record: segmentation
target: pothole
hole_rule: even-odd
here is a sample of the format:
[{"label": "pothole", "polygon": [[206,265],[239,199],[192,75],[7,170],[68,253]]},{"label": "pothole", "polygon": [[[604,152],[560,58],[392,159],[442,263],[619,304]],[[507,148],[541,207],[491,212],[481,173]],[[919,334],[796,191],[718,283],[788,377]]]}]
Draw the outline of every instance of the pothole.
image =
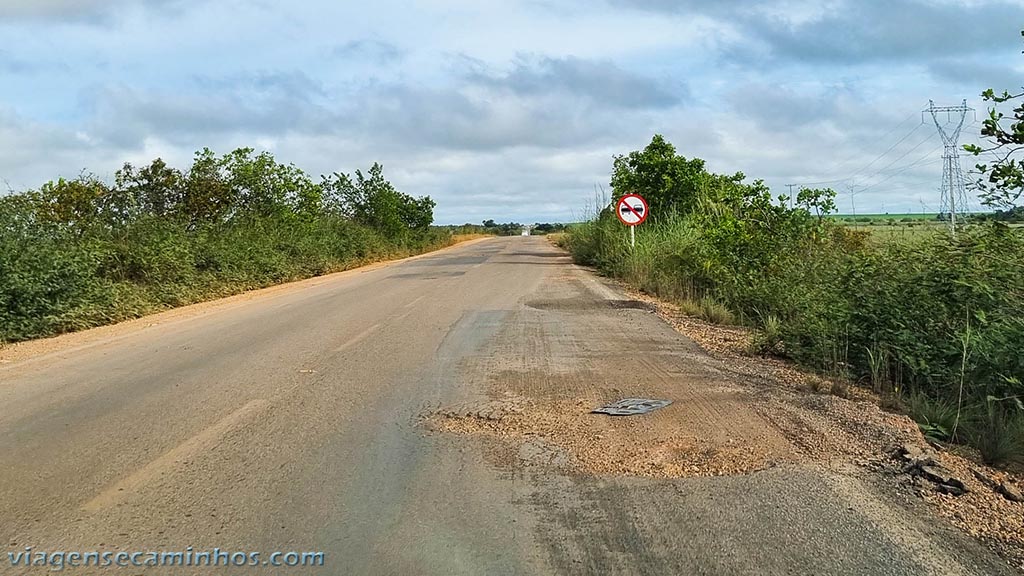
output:
[{"label": "pothole", "polygon": [[531,308],[542,310],[555,310],[578,311],[588,310],[601,311],[611,309],[654,311],[653,305],[637,300],[590,300],[573,298],[571,299],[541,299],[526,301],[525,305]]},{"label": "pothole", "polygon": [[653,304],[637,300],[610,300],[606,301],[609,306],[615,309],[630,309],[641,310],[649,312],[655,312],[655,308]]}]

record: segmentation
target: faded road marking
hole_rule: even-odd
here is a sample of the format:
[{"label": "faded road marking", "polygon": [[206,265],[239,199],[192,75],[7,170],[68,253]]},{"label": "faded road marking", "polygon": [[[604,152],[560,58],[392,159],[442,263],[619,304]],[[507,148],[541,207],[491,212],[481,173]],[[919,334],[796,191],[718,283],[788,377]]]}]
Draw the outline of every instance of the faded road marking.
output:
[{"label": "faded road marking", "polygon": [[410,308],[426,298],[426,294],[418,297],[404,305],[403,304],[403,308]]},{"label": "faded road marking", "polygon": [[121,498],[137,489],[177,464],[215,445],[222,436],[272,405],[267,400],[257,399],[251,401],[214,424],[151,462],[139,470],[105,490],[82,506],[83,511],[94,512],[105,508],[115,503]]},{"label": "faded road marking", "polygon": [[371,326],[346,342],[334,350],[336,352],[340,352],[356,344],[364,339],[375,331],[380,328],[381,324],[379,323]]}]

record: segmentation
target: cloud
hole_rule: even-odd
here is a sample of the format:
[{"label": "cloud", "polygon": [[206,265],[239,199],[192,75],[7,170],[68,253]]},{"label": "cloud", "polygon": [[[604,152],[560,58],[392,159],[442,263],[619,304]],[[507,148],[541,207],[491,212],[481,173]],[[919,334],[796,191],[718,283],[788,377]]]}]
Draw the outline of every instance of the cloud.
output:
[{"label": "cloud", "polygon": [[287,71],[242,73],[233,73],[221,76],[199,75],[195,77],[199,89],[205,92],[228,92],[236,94],[244,94],[246,98],[272,98],[293,99],[302,104],[309,103],[315,98],[325,96],[327,93],[322,83],[312,78],[300,70]]},{"label": "cloud", "polygon": [[[489,218],[531,221],[569,218],[593,204],[594,184],[607,184],[613,155],[644,147],[654,133],[665,133],[686,157],[703,157],[715,172],[746,172],[785,193],[787,183],[847,178],[914,129],[929,98],[953,104],[988,87],[1013,89],[1019,84],[1021,7],[1007,0],[766,0],[607,0],[601,4],[574,0],[483,3],[469,1],[408,3],[389,0],[363,5],[315,0],[291,7],[264,0],[201,2],[194,0],[8,0],[0,3],[0,28],[6,41],[0,51],[0,175],[20,189],[88,168],[104,177],[125,161],[147,162],[158,155],[184,168],[195,150],[207,146],[221,153],[239,146],[262,147],[314,174],[384,163],[388,174],[405,192],[435,196],[439,221],[452,222]],[[858,175],[858,184],[881,182],[855,199],[857,211],[885,208],[917,209],[917,195],[933,196],[942,172],[927,156],[939,142],[924,142],[927,125]]]},{"label": "cloud", "polygon": [[818,64],[918,61],[922,59],[945,58],[995,51],[1011,50],[1019,44],[1021,24],[1024,20],[1024,5],[1008,0],[985,0],[966,3],[953,0],[841,0],[824,3],[792,0],[776,0],[754,4],[744,0],[705,2],[693,0],[609,0],[615,5],[679,16],[697,14],[712,17],[741,31],[742,42],[731,51],[733,61],[755,62],[760,59]]},{"label": "cloud", "polygon": [[141,90],[124,85],[111,86],[94,91],[88,98],[95,113],[89,123],[89,135],[121,148],[134,149],[142,145],[148,137],[156,136],[167,141],[200,148],[210,141],[227,135],[276,136],[296,131],[318,134],[336,125],[335,116],[322,105],[314,101],[317,88],[309,79],[300,74],[258,75],[247,79],[203,80],[199,85],[214,89],[168,93]]},{"label": "cloud", "polygon": [[[800,92],[788,88],[766,83],[752,83],[733,91],[726,99],[739,114],[756,122],[761,128],[778,131],[793,130],[826,122],[844,122],[844,105],[859,99],[856,93],[850,87],[841,85],[824,87],[815,93],[807,90]],[[864,102],[855,102],[862,106]]]},{"label": "cloud", "polygon": [[570,146],[586,141],[600,142],[615,134],[628,133],[636,117],[682,105],[687,93],[685,86],[679,85],[673,90],[670,84],[625,71],[611,63],[571,58],[519,58],[507,72],[498,72],[478,62],[461,60],[463,71],[457,74],[450,85],[442,87],[394,83],[374,84],[357,92],[344,115],[346,128],[354,128],[371,141],[394,146],[424,146],[451,150],[498,149],[520,146],[551,148]]},{"label": "cloud", "polygon": [[171,7],[182,3],[187,0],[141,0],[133,2],[129,0],[4,0],[0,5],[0,20],[39,20],[62,21],[94,21],[104,20],[126,6],[141,6],[146,9]]},{"label": "cloud", "polygon": [[38,186],[42,182],[62,176],[72,177],[87,169],[99,169],[118,161],[120,150],[97,144],[81,133],[54,125],[32,121],[0,106],[0,157],[0,193],[7,191],[7,184],[18,191]]},{"label": "cloud", "polygon": [[928,66],[930,73],[938,79],[947,82],[970,87],[973,91],[980,93],[982,88],[992,88],[998,93],[1004,90],[1017,91],[1024,83],[1020,69],[996,63],[980,62],[976,59],[958,58],[947,58],[931,62]]},{"label": "cloud", "polygon": [[18,58],[0,49],[0,73],[4,73],[16,75],[32,73],[37,67],[34,63],[24,59]]},{"label": "cloud", "polygon": [[329,52],[332,57],[345,60],[354,60],[379,64],[391,63],[402,59],[405,55],[405,51],[393,44],[379,40],[369,39],[352,40],[332,47]]},{"label": "cloud", "polygon": [[571,57],[559,58],[541,57],[537,58],[520,58],[508,74],[495,74],[477,70],[471,76],[471,80],[499,91],[505,91],[522,96],[537,96],[558,92],[603,106],[631,109],[652,109],[667,108],[680,104],[690,96],[687,86],[680,82],[673,83],[648,77],[625,70],[611,62],[580,59]]},{"label": "cloud", "polygon": [[1024,6],[1003,1],[968,4],[910,0],[899,2],[888,0],[848,0],[838,8],[820,18],[796,25],[788,25],[784,22],[748,23],[747,29],[769,46],[775,56],[804,62],[847,63],[882,61],[904,61],[998,50],[1012,45],[1019,37],[1020,22],[1024,22]]}]

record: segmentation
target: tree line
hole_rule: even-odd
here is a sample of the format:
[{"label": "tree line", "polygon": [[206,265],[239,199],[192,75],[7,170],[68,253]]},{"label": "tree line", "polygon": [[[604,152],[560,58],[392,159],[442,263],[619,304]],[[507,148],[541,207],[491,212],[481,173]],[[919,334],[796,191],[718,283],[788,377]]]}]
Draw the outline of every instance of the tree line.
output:
[{"label": "tree line", "polygon": [[351,267],[367,261],[418,252],[450,242],[451,233],[432,226],[435,203],[430,197],[414,197],[400,191],[385,178],[380,164],[352,173],[337,172],[315,179],[298,167],[277,161],[271,153],[242,148],[221,156],[206,148],[196,153],[190,167],[180,171],[159,158],[144,166],[124,165],[109,183],[87,173],[72,179],[57,179],[31,190],[0,197],[0,342],[45,336],[130,318],[159,309]]}]

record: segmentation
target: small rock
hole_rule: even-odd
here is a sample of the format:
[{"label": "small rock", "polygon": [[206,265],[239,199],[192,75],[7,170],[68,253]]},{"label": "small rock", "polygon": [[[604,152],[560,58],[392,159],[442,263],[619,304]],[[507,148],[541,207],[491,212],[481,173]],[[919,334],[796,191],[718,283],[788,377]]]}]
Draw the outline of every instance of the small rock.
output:
[{"label": "small rock", "polygon": [[1003,482],[998,486],[997,491],[1007,499],[1013,502],[1017,502],[1019,503],[1024,502],[1024,494],[1015,486],[1006,482]]},{"label": "small rock", "polygon": [[972,468],[971,471],[974,476],[980,481],[988,487],[998,491],[999,483],[992,478],[986,474],[976,469]]},{"label": "small rock", "polygon": [[[927,465],[919,467],[920,473],[923,477],[937,484],[941,487],[947,487],[961,493],[954,495],[959,495],[967,491],[966,487],[960,479],[954,477],[947,469],[934,465]],[[953,492],[944,492],[948,494]]]},{"label": "small rock", "polygon": [[901,446],[898,450],[900,456],[907,460],[912,461],[920,459],[924,456],[924,451],[916,445],[907,443]]},{"label": "small rock", "polygon": [[958,487],[953,485],[943,484],[936,484],[935,490],[941,493],[950,495],[955,496],[961,496],[966,493],[966,489]]}]

